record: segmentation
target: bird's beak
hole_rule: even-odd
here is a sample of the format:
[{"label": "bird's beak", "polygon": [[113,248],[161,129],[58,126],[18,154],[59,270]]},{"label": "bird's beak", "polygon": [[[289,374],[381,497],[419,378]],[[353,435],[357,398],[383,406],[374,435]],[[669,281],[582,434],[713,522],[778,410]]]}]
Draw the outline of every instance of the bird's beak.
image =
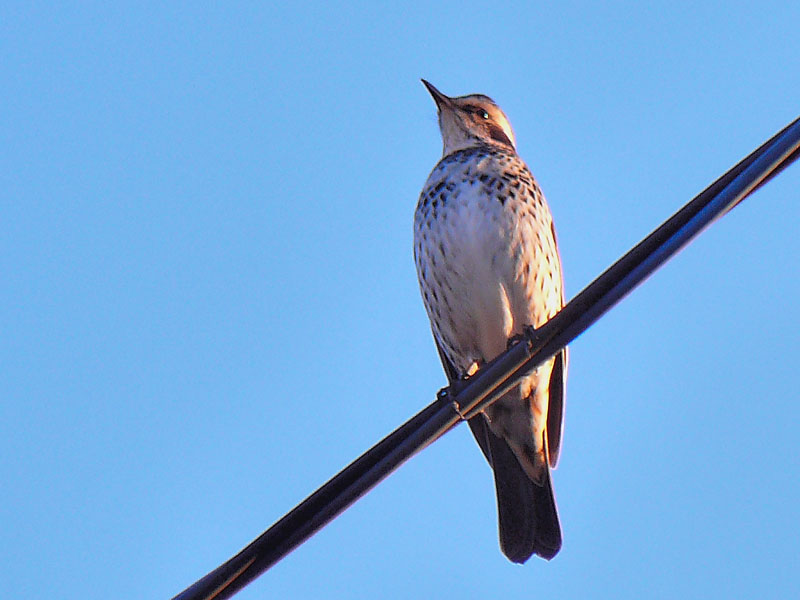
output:
[{"label": "bird's beak", "polygon": [[437,108],[441,110],[443,106],[452,107],[452,103],[450,98],[442,93],[434,86],[430,83],[424,79],[421,79],[422,82],[426,87],[436,103]]}]

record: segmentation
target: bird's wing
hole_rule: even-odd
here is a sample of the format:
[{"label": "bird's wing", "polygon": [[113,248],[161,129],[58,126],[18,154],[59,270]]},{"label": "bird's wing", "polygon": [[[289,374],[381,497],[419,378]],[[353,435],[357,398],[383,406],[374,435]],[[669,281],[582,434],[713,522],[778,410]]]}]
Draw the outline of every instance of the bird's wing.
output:
[{"label": "bird's wing", "polygon": [[[568,361],[568,348],[566,347],[556,354],[550,379],[547,427],[547,445],[549,466],[554,469],[557,464],[560,452],[564,423],[564,415],[566,384]],[[551,221],[551,232],[557,255],[557,263],[560,271],[561,261],[554,224]],[[565,306],[565,296],[563,274],[560,274],[561,280],[561,307]]]},{"label": "bird's wing", "polygon": [[568,361],[568,351],[566,347],[555,355],[554,363],[549,384],[549,399],[547,419],[547,427],[548,459],[550,467],[554,468],[558,461],[561,446],[564,418],[565,392]]},{"label": "bird's wing", "polygon": [[[481,413],[467,421],[477,442],[490,465],[492,464],[490,452],[488,444],[487,433],[488,429],[484,425],[485,418]],[[457,369],[447,357],[435,335],[434,338],[436,347],[449,383],[451,384],[458,380],[460,376]]]},{"label": "bird's wing", "polygon": [[458,371],[448,358],[435,335],[434,334],[434,339],[438,353],[448,380],[448,384],[452,384],[460,378]]}]

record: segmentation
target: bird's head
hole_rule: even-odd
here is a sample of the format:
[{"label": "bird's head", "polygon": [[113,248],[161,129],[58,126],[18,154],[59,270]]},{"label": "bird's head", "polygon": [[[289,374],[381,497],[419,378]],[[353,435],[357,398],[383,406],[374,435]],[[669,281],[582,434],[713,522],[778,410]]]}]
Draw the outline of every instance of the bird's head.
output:
[{"label": "bird's head", "polygon": [[440,129],[443,141],[443,155],[445,156],[458,150],[482,144],[499,145],[515,151],[515,137],[507,117],[492,99],[484,95],[476,94],[452,98],[443,94],[431,84],[423,79],[422,81],[437,104]]}]

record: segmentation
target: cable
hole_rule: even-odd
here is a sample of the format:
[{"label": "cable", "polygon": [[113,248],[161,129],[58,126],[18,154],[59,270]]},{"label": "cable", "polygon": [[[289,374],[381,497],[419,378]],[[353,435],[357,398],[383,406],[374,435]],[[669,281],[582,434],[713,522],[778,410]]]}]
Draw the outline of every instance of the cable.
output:
[{"label": "cable", "polygon": [[436,400],[345,468],[236,555],[176,596],[173,600],[220,600],[231,597],[329,522],[414,454],[435,440],[459,422],[483,410],[533,368],[547,359],[582,333],[634,288],[674,255],[713,221],[726,213],[800,156],[800,119],[796,119],[731,169],[649,235],[577,295],[556,315],[539,329],[526,331],[523,340],[483,367],[472,377],[440,392]]}]

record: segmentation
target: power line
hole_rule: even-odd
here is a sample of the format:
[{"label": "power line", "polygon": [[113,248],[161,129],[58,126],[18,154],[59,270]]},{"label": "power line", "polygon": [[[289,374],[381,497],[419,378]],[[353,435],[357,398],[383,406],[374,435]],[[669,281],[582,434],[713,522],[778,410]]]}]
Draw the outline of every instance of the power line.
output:
[{"label": "power line", "polygon": [[555,316],[538,330],[529,329],[520,341],[468,379],[441,391],[436,400],[345,468],[236,555],[176,596],[173,600],[220,600],[230,597],[264,572],[352,504],[406,460],[460,422],[482,411],[533,368],[546,360],[581,334],[628,293],[701,232],[709,224],[730,210],[800,156],[800,118],[791,123],[722,176],[649,235],[577,295]]}]

